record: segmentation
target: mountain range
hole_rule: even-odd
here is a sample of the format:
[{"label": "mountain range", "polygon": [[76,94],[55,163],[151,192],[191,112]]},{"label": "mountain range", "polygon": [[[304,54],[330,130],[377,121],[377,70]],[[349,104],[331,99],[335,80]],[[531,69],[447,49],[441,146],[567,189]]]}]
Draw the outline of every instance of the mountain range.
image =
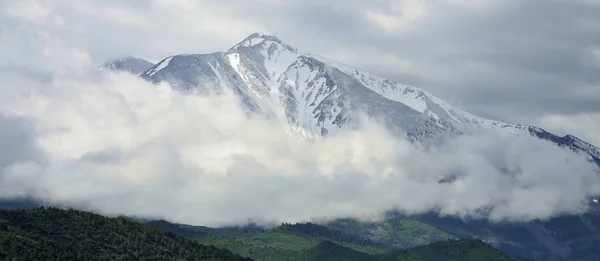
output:
[{"label": "mountain range", "polygon": [[225,51],[205,54],[183,54],[167,57],[153,65],[149,62],[139,58],[128,57],[105,64],[105,68],[129,71],[153,83],[166,82],[182,92],[219,93],[228,90],[236,94],[246,111],[271,115],[283,110],[289,131],[307,137],[316,137],[330,135],[349,125],[357,119],[357,112],[362,112],[375,119],[380,119],[391,133],[416,141],[427,142],[441,137],[456,135],[467,132],[474,127],[492,130],[503,136],[526,133],[580,153],[587,153],[589,159],[600,166],[600,149],[572,135],[559,136],[538,127],[521,124],[515,124],[483,118],[460,109],[422,89],[380,77],[309,52],[303,52],[272,35],[255,32]]}]

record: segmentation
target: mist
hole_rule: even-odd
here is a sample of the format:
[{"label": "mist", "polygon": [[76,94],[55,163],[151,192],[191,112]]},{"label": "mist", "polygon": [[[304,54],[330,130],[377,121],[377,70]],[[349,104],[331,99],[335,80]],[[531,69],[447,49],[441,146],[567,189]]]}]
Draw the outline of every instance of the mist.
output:
[{"label": "mist", "polygon": [[237,98],[229,93],[208,96],[186,95],[173,90],[167,83],[153,85],[131,74],[100,70],[90,65],[79,65],[76,70],[70,65],[56,65],[56,70],[47,72],[48,77],[33,77],[21,71],[4,70],[0,73],[0,144],[4,148],[0,154],[0,198],[30,197],[56,204],[77,205],[103,214],[160,218],[179,223],[215,226],[255,223],[298,222],[346,217],[373,220],[392,210],[408,214],[435,212],[445,215],[515,221],[550,218],[555,215],[585,211],[585,199],[600,194],[600,180],[595,166],[586,161],[586,157],[526,135],[503,138],[494,133],[482,130],[445,141],[439,147],[426,148],[391,135],[375,121],[363,117],[358,128],[341,131],[334,135],[316,140],[307,140],[291,134],[282,120],[247,114],[239,105]]}]

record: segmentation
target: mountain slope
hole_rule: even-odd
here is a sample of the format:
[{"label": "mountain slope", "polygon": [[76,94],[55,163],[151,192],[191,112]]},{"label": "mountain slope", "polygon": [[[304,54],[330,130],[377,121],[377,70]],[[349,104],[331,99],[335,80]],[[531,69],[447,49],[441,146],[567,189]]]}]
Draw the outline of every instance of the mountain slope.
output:
[{"label": "mountain slope", "polygon": [[145,71],[153,66],[154,64],[146,60],[139,58],[128,56],[120,59],[115,60],[108,62],[101,66],[101,68],[120,71],[126,71],[137,75]]},{"label": "mountain slope", "polygon": [[531,126],[529,129],[529,133],[534,136],[543,139],[550,141],[554,143],[559,146],[568,148],[576,152],[584,152],[588,154],[590,159],[600,166],[600,149],[596,147],[591,144],[571,135],[566,135],[562,137],[553,134],[543,129],[536,127]]},{"label": "mountain slope", "polygon": [[166,58],[140,75],[144,78],[155,83],[166,81],[176,88],[187,92],[198,91],[202,93],[211,92],[221,92],[226,89],[233,91],[240,99],[242,105],[249,111],[258,112],[273,116],[278,111],[284,111],[284,119],[292,132],[308,137],[329,136],[344,127],[351,126],[357,119],[358,113],[365,112],[373,118],[378,119],[394,134],[425,142],[448,135],[455,135],[467,132],[473,127],[493,130],[502,136],[526,134],[548,140],[578,152],[588,153],[593,161],[600,164],[600,155],[597,148],[578,139],[561,138],[569,144],[557,142],[549,135],[542,134],[541,129],[531,126],[501,122],[483,118],[459,109],[421,89],[385,79],[314,54],[300,51],[271,35],[256,33],[249,36],[226,51],[207,54],[179,55]]},{"label": "mountain slope", "polygon": [[468,239],[477,238],[482,240],[503,252],[515,257],[523,257],[529,260],[544,261],[595,261],[600,254],[600,250],[596,245],[600,237],[600,214],[587,213],[579,215],[567,215],[555,217],[544,221],[539,220],[526,222],[493,222],[486,220],[465,220],[455,217],[440,217],[437,213],[423,215],[407,216],[399,214],[391,214],[384,220],[377,222],[361,222],[351,219],[341,219],[325,224],[332,229],[359,236],[378,242],[386,246],[405,248],[450,239]]},{"label": "mountain slope", "polygon": [[165,233],[123,218],[108,218],[87,212],[71,210],[62,210],[54,208],[39,208],[28,210],[0,211],[0,260],[7,260],[207,260],[238,261],[251,260],[233,254],[229,251],[216,248],[212,246],[205,246],[170,233]]},{"label": "mountain slope", "polygon": [[259,260],[282,260],[278,258],[283,256],[296,255],[301,252],[316,247],[320,242],[329,241],[351,250],[369,254],[381,254],[391,250],[380,244],[355,236],[343,234],[338,231],[328,229],[322,226],[314,226],[309,224],[299,227],[295,225],[284,225],[270,229],[255,228],[251,227],[233,228],[213,228],[172,224],[162,221],[154,221],[146,223],[147,225],[159,229],[169,231],[182,236],[197,240],[202,244],[214,245],[220,248],[224,248],[241,255],[250,257]]},{"label": "mountain slope", "polygon": [[243,106],[252,111],[260,111],[271,114],[276,110],[283,110],[291,128],[308,136],[316,136],[327,135],[336,131],[353,120],[357,111],[365,111],[371,116],[382,117],[389,121],[385,123],[393,132],[418,137],[422,136],[430,137],[456,130],[455,126],[443,117],[432,118],[403,103],[383,97],[380,93],[365,87],[362,81],[340,69],[324,62],[309,53],[302,53],[273,36],[261,34],[253,34],[227,51],[201,55],[179,55],[165,59],[142,74],[144,78],[154,82],[166,81],[180,89],[190,91],[221,90],[225,86],[233,90],[241,98]]},{"label": "mountain slope", "polygon": [[507,261],[512,259],[508,256],[491,247],[487,244],[483,242],[474,240],[458,240],[456,241],[451,241],[439,242],[406,250],[401,252],[393,259],[397,261],[435,260],[456,261],[473,261],[477,260],[486,261]]}]

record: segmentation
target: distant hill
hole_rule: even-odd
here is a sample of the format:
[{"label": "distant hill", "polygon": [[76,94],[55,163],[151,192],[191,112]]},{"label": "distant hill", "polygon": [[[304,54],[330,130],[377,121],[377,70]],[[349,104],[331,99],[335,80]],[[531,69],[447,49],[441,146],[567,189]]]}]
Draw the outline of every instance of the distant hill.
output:
[{"label": "distant hill", "polygon": [[14,199],[0,199],[0,209],[3,210],[7,210],[26,209],[30,209],[42,206],[42,202],[37,201],[32,199],[24,198],[18,198]]},{"label": "distant hill", "polygon": [[297,224],[285,224],[271,229],[223,228],[212,228],[173,224],[165,221],[153,221],[145,224],[153,227],[169,231],[198,241],[204,244],[212,244],[230,250],[235,253],[261,261],[387,261],[508,261],[513,260],[507,255],[497,250],[490,245],[478,240],[449,240],[404,250],[388,248],[379,243],[354,235],[349,235],[322,225],[309,223]]},{"label": "distant hill", "polygon": [[0,260],[190,260],[223,261],[249,261],[252,260],[233,254],[229,251],[210,246],[206,246],[169,232],[160,231],[125,218],[109,218],[87,212],[74,210],[63,210],[55,208],[36,208],[27,210],[0,210]]},{"label": "distant hill", "polygon": [[453,241],[449,241],[433,243],[425,246],[420,246],[403,251],[394,254],[392,259],[388,260],[403,261],[438,261],[442,260],[447,261],[505,261],[512,260],[509,256],[493,248],[489,245],[479,240],[455,240]]},{"label": "distant hill", "polygon": [[253,227],[211,228],[207,227],[173,224],[163,221],[153,221],[144,224],[160,229],[167,230],[179,235],[194,239],[203,244],[208,244],[227,249],[237,254],[262,261],[301,260],[322,260],[308,258],[314,256],[314,252],[307,252],[323,242],[328,241],[332,242],[347,250],[373,255],[388,253],[391,249],[386,247],[381,244],[356,236],[344,234],[320,225],[308,223],[302,224],[286,224],[270,229],[264,229]]},{"label": "distant hill", "polygon": [[301,257],[295,260],[311,260],[334,261],[374,261],[382,259],[381,257],[367,254],[345,247],[336,244],[330,241],[323,241],[316,246],[308,250],[303,252],[297,256]]},{"label": "distant hill", "polygon": [[544,221],[516,222],[493,222],[485,220],[465,220],[455,217],[441,217],[435,214],[430,214],[414,216],[405,216],[397,214],[390,214],[386,219],[375,222],[363,222],[352,219],[341,219],[324,224],[332,229],[341,231],[345,233],[360,236],[393,248],[409,248],[450,239],[480,239],[512,257],[521,257],[534,261],[598,261],[600,256],[600,249],[597,245],[600,241],[600,215],[597,209],[592,213],[560,216]]}]

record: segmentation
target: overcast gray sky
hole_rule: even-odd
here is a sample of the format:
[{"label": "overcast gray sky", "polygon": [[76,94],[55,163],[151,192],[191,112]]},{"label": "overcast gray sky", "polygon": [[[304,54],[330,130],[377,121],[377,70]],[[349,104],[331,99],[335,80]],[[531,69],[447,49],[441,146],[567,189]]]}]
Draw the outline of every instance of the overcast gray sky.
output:
[{"label": "overcast gray sky", "polygon": [[[327,0],[77,0],[2,0],[2,23],[3,55],[10,55],[23,44],[33,45],[38,37],[49,35],[69,44],[98,63],[116,57],[129,54],[155,61],[172,54],[222,51],[256,31],[267,32],[300,49],[319,54],[382,76],[424,88],[437,96],[478,115],[511,122],[539,125],[561,134],[572,133],[600,146],[600,84],[600,0]],[[21,36],[6,42],[8,30],[21,32]],[[27,67],[26,60],[20,67]]]}]

